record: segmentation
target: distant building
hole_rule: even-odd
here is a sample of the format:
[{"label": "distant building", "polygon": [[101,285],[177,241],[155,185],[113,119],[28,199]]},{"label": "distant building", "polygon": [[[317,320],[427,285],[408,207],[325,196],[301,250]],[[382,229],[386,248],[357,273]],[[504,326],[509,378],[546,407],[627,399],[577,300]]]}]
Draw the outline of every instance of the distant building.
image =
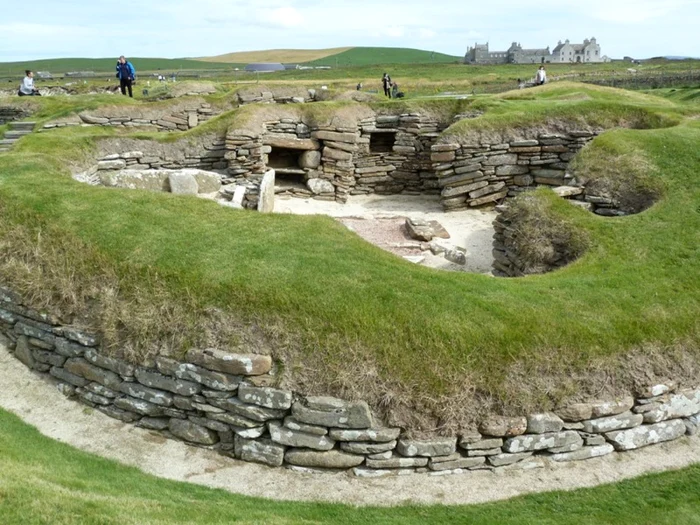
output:
[{"label": "distant building", "polygon": [[286,67],[280,63],[251,63],[245,66],[245,71],[254,72],[267,72],[284,71]]},{"label": "distant building", "polygon": [[476,44],[468,49],[464,59],[464,64],[531,64],[554,63],[573,63],[602,62],[610,60],[600,54],[600,47],[595,38],[586,39],[583,44],[572,44],[567,39],[563,44],[561,40],[551,53],[549,47],[542,49],[523,49],[520,43],[513,42],[507,51],[489,51],[489,44]]}]

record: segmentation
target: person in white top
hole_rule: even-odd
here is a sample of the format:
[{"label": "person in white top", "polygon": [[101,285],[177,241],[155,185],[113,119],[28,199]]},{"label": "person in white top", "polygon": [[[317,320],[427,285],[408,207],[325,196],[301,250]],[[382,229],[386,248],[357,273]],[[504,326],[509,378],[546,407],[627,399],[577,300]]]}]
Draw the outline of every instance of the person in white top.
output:
[{"label": "person in white top", "polygon": [[545,67],[544,66],[540,66],[536,74],[535,81],[535,85],[541,85],[545,84],[547,80],[546,75]]},{"label": "person in white top", "polygon": [[34,86],[33,73],[30,69],[25,71],[26,75],[22,82],[21,82],[18,93],[19,96],[41,96],[38,90]]}]

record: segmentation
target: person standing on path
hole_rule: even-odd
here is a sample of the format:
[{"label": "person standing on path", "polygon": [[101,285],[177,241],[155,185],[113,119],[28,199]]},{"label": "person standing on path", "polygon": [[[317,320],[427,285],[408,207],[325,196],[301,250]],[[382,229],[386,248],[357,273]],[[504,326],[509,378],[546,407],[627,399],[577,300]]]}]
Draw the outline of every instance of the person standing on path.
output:
[{"label": "person standing on path", "polygon": [[19,87],[18,94],[20,96],[41,96],[38,90],[34,86],[33,73],[30,69],[25,71],[26,76],[22,81]]},{"label": "person standing on path", "polygon": [[120,81],[121,94],[126,95],[127,87],[128,89],[129,97],[133,98],[132,88],[132,84],[135,79],[135,70],[132,64],[126,60],[124,56],[120,56],[116,66],[117,77]]},{"label": "person standing on path", "polygon": [[390,76],[385,72],[383,75],[382,79],[382,83],[384,91],[385,96],[391,98],[391,89],[392,81]]},{"label": "person standing on path", "polygon": [[535,85],[541,85],[545,84],[547,80],[546,75],[545,67],[543,66],[544,65],[540,66],[536,74],[535,81]]}]

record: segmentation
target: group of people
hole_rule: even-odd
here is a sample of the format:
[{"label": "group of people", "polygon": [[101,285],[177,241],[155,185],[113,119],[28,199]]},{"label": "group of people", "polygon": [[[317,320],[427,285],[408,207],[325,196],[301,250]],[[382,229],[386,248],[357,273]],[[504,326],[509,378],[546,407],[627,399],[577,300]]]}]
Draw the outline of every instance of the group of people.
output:
[{"label": "group of people", "polygon": [[[116,76],[120,81],[120,87],[122,95],[126,95],[128,89],[129,97],[133,97],[132,87],[135,81],[136,74],[135,69],[131,63],[122,55],[119,58],[116,65]],[[18,96],[41,96],[40,92],[34,85],[34,73],[30,70],[25,71],[26,76],[22,81],[19,87]]]},{"label": "group of people", "polygon": [[404,94],[399,91],[398,84],[392,81],[391,77],[385,72],[382,78],[382,84],[384,91],[385,96],[392,98],[403,98]]}]

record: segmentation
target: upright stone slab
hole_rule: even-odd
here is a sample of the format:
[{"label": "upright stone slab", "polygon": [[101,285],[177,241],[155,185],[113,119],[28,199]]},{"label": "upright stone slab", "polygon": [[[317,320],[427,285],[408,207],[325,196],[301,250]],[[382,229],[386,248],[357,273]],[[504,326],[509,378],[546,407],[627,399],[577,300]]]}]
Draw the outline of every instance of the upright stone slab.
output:
[{"label": "upright stone slab", "polygon": [[258,211],[264,213],[272,213],[274,210],[275,190],[274,192],[275,182],[275,170],[268,170],[263,177],[260,185],[258,205]]}]

